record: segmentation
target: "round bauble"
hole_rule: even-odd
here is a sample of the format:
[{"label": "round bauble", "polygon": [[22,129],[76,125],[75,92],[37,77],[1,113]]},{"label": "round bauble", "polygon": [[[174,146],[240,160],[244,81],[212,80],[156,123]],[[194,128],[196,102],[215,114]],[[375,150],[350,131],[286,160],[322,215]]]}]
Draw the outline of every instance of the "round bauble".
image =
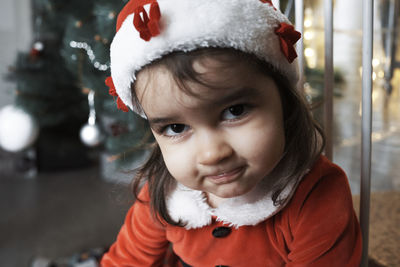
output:
[{"label": "round bauble", "polygon": [[0,109],[0,146],[5,150],[11,152],[17,152],[25,149],[32,145],[36,140],[39,133],[39,129],[38,125],[33,116],[22,109],[13,105],[9,105]]},{"label": "round bauble", "polygon": [[93,147],[98,145],[102,142],[103,138],[102,132],[101,131],[99,127],[95,124],[86,124],[81,128],[80,133],[80,138],[83,143],[88,146]]},{"label": "round bauble", "polygon": [[42,42],[38,41],[33,44],[33,49],[38,50],[36,51],[42,52],[44,49],[44,44]]}]

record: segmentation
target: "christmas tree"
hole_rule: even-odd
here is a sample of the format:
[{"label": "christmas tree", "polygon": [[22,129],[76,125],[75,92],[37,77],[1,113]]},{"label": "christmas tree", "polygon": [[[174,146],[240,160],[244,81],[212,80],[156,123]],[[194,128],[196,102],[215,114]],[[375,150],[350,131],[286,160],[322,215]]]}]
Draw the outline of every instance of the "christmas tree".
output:
[{"label": "christmas tree", "polygon": [[45,0],[33,0],[34,41],[30,52],[18,54],[14,75],[17,85],[16,104],[35,118],[40,129],[39,139],[36,143],[39,164],[45,170],[60,169],[87,165],[94,150],[101,154],[103,165],[113,166],[112,169],[130,168],[132,163],[142,159],[146,151],[146,145],[151,141],[150,132],[145,121],[132,112],[123,112],[117,109],[115,101],[108,93],[108,88],[103,81],[110,75],[109,64],[109,47],[114,34],[117,15],[128,0],[67,1]]}]

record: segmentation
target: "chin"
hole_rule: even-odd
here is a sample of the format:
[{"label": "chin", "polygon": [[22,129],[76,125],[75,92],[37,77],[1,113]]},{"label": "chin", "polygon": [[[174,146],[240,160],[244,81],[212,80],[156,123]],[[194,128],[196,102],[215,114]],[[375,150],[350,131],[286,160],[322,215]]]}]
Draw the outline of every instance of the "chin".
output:
[{"label": "chin", "polygon": [[217,192],[213,195],[215,195],[221,198],[231,198],[238,197],[247,193],[250,191],[251,191],[252,188],[235,188],[237,189],[225,190],[221,190],[221,192]]}]

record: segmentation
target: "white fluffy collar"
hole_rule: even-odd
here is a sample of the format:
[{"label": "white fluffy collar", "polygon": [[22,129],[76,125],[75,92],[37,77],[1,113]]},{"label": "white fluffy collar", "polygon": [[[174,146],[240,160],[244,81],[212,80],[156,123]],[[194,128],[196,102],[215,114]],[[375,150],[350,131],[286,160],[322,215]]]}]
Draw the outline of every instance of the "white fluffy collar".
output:
[{"label": "white fluffy collar", "polygon": [[255,225],[265,220],[279,212],[289,201],[297,187],[298,183],[293,180],[289,183],[281,193],[278,199],[286,199],[282,204],[275,206],[271,197],[273,194],[266,189],[270,188],[265,178],[255,189],[241,196],[230,198],[225,201],[217,208],[212,208],[208,205],[206,195],[201,191],[193,190],[181,184],[177,183],[175,187],[169,194],[167,198],[167,207],[169,214],[174,221],[180,221],[186,224],[185,228],[190,229],[199,228],[210,224],[212,220],[212,216],[216,216],[217,220],[236,228],[245,225]]}]

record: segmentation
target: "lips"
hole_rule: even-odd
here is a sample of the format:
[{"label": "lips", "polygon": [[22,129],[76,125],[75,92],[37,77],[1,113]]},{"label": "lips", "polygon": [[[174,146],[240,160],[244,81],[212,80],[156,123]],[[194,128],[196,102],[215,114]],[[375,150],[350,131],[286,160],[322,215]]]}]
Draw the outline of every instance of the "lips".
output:
[{"label": "lips", "polygon": [[244,165],[236,168],[230,170],[218,172],[218,173],[213,174],[205,176],[203,177],[211,181],[216,184],[222,184],[231,182],[235,180],[240,177],[243,173],[245,169]]}]

